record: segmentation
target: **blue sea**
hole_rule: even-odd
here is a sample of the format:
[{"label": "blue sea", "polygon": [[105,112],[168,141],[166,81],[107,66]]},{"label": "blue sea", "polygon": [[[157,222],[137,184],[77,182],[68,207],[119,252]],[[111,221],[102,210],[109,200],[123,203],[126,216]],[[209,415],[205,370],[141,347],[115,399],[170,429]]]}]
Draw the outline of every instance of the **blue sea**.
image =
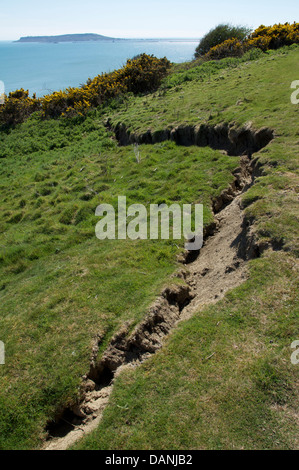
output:
[{"label": "blue sea", "polygon": [[35,93],[39,96],[71,86],[77,86],[86,82],[88,78],[92,78],[100,73],[112,71],[124,65],[127,59],[143,52],[154,55],[160,58],[166,56],[170,61],[178,63],[192,59],[198,40],[188,40],[163,39],[159,40],[124,40],[96,42],[76,42],[52,44],[48,43],[30,43],[0,42],[0,79],[4,84],[6,93],[21,88],[28,89],[31,95]]}]

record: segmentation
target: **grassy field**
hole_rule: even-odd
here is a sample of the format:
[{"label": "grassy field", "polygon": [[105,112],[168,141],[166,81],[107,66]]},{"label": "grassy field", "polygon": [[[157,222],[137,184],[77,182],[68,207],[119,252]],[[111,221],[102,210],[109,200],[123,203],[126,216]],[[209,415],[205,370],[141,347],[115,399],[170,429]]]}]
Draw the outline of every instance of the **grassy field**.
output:
[{"label": "grassy field", "polygon": [[290,345],[294,337],[293,333],[298,325],[298,271],[293,260],[280,253],[272,253],[251,263],[250,280],[229,294],[224,301],[202,311],[188,321],[182,323],[171,336],[166,346],[141,367],[134,370],[123,372],[117,381],[112,398],[99,428],[77,445],[76,449],[156,449],[293,449],[298,447],[297,419],[298,399],[295,367],[290,364]]},{"label": "grassy field", "polygon": [[[176,72],[165,81],[164,86],[153,95],[132,99],[116,112],[107,115],[115,126],[119,122],[124,123],[128,129],[140,133],[174,128],[179,125],[186,125],[232,123],[237,127],[250,123],[257,129],[266,126],[276,131],[276,137],[271,146],[260,151],[259,160],[264,166],[264,176],[245,196],[245,204],[250,206],[247,212],[257,219],[257,226],[261,237],[278,241],[282,239],[283,243],[298,254],[298,241],[296,230],[298,221],[296,213],[298,180],[298,128],[299,106],[292,104],[290,99],[292,91],[290,87],[298,73],[298,45],[264,55],[256,60],[225,59],[214,66],[210,63],[204,64],[209,73],[202,72],[201,67],[186,70],[181,66],[182,70]],[[178,82],[181,85],[172,85]]]},{"label": "grassy field", "polygon": [[[16,448],[37,445],[48,418],[54,416],[59,407],[75,398],[82,374],[87,371],[93,342],[97,334],[104,336],[103,347],[124,321],[132,321],[132,328],[144,315],[147,308],[175,268],[180,241],[100,241],[95,236],[95,226],[99,219],[95,215],[95,208],[101,203],[117,204],[117,195],[126,195],[128,203],[155,203],[197,200],[205,204],[205,223],[212,221],[211,198],[219,193],[234,179],[231,172],[238,164],[238,160],[211,149],[179,148],[169,141],[152,147],[140,146],[141,163],[137,163],[133,147],[119,148],[109,137],[99,121],[91,120],[66,128],[63,123],[42,123],[32,119],[5,136],[5,144],[12,153],[1,161],[1,188],[3,196],[1,218],[1,337],[6,346],[6,366],[1,367],[1,446]],[[36,146],[36,152],[32,152],[31,144]],[[72,140],[66,141],[69,134]]]},{"label": "grassy field", "polygon": [[250,121],[255,128],[267,126],[275,130],[275,140],[257,155],[264,172],[244,197],[247,217],[253,225],[259,244],[270,248],[258,259],[250,261],[250,279],[214,306],[207,308],[179,326],[162,350],[139,368],[122,374],[116,381],[110,404],[98,429],[77,445],[77,449],[154,449],[297,448],[296,425],[298,401],[298,366],[291,364],[291,343],[298,338],[298,183],[299,105],[290,104],[290,83],[298,78],[299,47],[292,47],[273,53],[252,55],[240,60],[233,59],[197,66],[177,66],[156,93],[128,99],[91,112],[86,119],[41,121],[37,114],[8,132],[1,132],[0,186],[1,190],[0,241],[1,299],[0,337],[6,347],[6,366],[0,366],[0,449],[26,449],[41,447],[45,434],[46,423],[61,409],[76,398],[82,375],[88,371],[91,352],[96,334],[103,336],[100,355],[113,335],[126,320],[133,327],[143,318],[149,306],[178,266],[177,257],[183,245],[182,241],[100,241],[95,237],[96,207],[103,202],[117,205],[117,195],[126,195],[129,203],[204,203],[205,224],[212,221],[211,200],[233,181],[232,172],[240,161],[211,148],[181,147],[171,142],[139,146],[141,161],[137,163],[132,146],[120,147],[104,125],[108,118],[115,126],[119,121],[135,132],[170,129],[180,124],[231,123],[240,126]]}]

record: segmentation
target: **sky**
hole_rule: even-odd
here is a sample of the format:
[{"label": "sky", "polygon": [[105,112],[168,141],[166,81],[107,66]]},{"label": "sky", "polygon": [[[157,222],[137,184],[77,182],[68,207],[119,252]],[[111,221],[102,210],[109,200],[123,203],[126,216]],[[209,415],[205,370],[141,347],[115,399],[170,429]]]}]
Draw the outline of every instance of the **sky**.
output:
[{"label": "sky", "polygon": [[96,33],[111,37],[128,38],[200,38],[211,28],[220,23],[242,24],[254,28],[262,24],[269,25],[279,22],[288,22],[298,21],[299,5],[299,0],[205,0],[109,0],[16,0],[8,2],[2,0],[0,8],[0,40],[15,40],[22,36],[51,35],[78,33]]}]

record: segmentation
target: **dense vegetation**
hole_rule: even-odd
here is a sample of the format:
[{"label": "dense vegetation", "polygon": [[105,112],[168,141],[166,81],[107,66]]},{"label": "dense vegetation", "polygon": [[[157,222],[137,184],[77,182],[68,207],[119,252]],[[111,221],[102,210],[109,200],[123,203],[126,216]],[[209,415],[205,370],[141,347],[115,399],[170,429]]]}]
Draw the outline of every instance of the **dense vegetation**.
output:
[{"label": "dense vegetation", "polygon": [[216,46],[230,39],[236,39],[240,41],[246,38],[250,30],[243,26],[235,26],[228,24],[220,24],[214,28],[209,31],[201,40],[195,51],[195,58],[201,57],[208,53],[211,48]]},{"label": "dense vegetation", "polygon": [[182,323],[167,341],[166,346],[140,368],[124,371],[117,380],[111,400],[99,428],[77,445],[77,449],[298,449],[296,417],[299,399],[297,386],[298,366],[291,364],[291,342],[298,338],[298,291],[299,283],[298,260],[299,248],[297,235],[299,226],[298,198],[298,107],[290,102],[290,85],[296,76],[299,54],[298,45],[292,47],[256,57],[252,60],[228,59],[215,63],[214,70],[211,62],[204,66],[188,67],[182,65],[173,76],[167,77],[168,86],[163,90],[146,98],[135,98],[120,109],[109,114],[114,123],[121,121],[130,129],[141,133],[150,128],[152,132],[162,130],[166,122],[171,128],[180,123],[192,125],[202,121],[214,125],[225,122],[234,122],[237,127],[250,122],[256,129],[266,125],[275,130],[276,138],[271,144],[256,155],[263,166],[262,175],[243,198],[247,216],[261,245],[275,247],[264,251],[261,257],[250,262],[250,275],[248,280],[215,305],[201,310],[190,320]]},{"label": "dense vegetation", "polygon": [[[80,87],[72,87],[52,93],[37,100],[35,94],[31,99],[28,92],[22,89],[10,93],[5,98],[4,104],[0,105],[0,126],[4,129],[24,121],[35,111],[40,111],[43,118],[48,118],[84,116],[88,111],[102,105],[106,105],[113,100],[123,100],[130,92],[135,95],[153,92],[157,89],[168,74],[171,66],[170,62],[165,58],[160,59],[146,54],[141,54],[132,59],[129,59],[124,67],[111,73],[105,73],[88,80],[86,84]],[[287,23],[266,27],[262,25],[248,36],[249,30],[241,26],[219,25],[208,33],[201,41],[196,50],[195,55],[201,65],[204,61],[218,60],[230,57],[240,57],[250,51],[261,50],[265,52],[272,49],[277,49],[284,46],[299,43],[299,23]]]},{"label": "dense vegetation", "polygon": [[130,93],[136,94],[155,91],[158,88],[162,80],[166,75],[170,67],[170,63],[166,58],[160,59],[144,54],[142,54],[137,57],[128,61],[124,67],[111,73],[106,73],[99,75],[93,79],[89,79],[85,86],[78,87],[70,87],[63,91],[54,92],[40,99],[30,98],[27,92],[22,89],[10,93],[5,98],[4,104],[0,106],[0,124],[5,128],[23,121],[31,115],[34,111],[41,110],[41,116],[44,118],[49,118],[83,116],[91,108],[95,108],[101,105],[106,104],[112,99]]},{"label": "dense vegetation", "polygon": [[[161,351],[138,369],[127,371],[117,378],[112,398],[99,428],[76,447],[82,449],[229,449],[293,449],[297,447],[296,416],[298,406],[297,367],[290,362],[292,340],[298,339],[297,315],[298,299],[298,107],[290,102],[290,84],[297,79],[299,48],[295,44],[273,51],[249,50],[240,58],[230,57],[217,61],[194,62],[170,68],[168,61],[146,56],[129,61],[125,69],[97,77],[77,92],[68,90],[44,98],[42,115],[35,98],[29,98],[25,91],[10,95],[1,109],[2,123],[8,123],[4,114],[23,117],[19,123],[13,117],[0,133],[1,155],[0,184],[2,199],[0,222],[1,243],[0,264],[1,277],[0,290],[1,305],[0,336],[6,347],[6,366],[0,366],[0,402],[1,416],[0,449],[39,448],[44,441],[46,424],[61,408],[75,401],[82,376],[88,370],[91,352],[97,334],[103,338],[99,355],[126,320],[133,327],[143,318],[150,304],[178,267],[177,257],[183,244],[174,240],[98,241],[95,236],[95,208],[103,201],[117,206],[117,195],[126,195],[129,203],[203,202],[205,225],[213,220],[212,199],[231,183],[238,159],[209,148],[183,147],[167,142],[139,146],[140,159],[137,163],[132,146],[120,147],[105,123],[115,126],[120,122],[133,132],[160,131],[180,125],[233,123],[237,127],[250,123],[255,128],[267,126],[275,130],[275,140],[256,155],[262,167],[262,175],[243,198],[247,218],[259,244],[266,247],[261,257],[249,263],[249,279],[215,305],[204,309],[178,327]],[[81,96],[88,91],[89,100],[85,106]],[[118,80],[125,70],[128,80]],[[296,43],[297,26],[292,26]],[[261,29],[257,37],[268,35]],[[213,359],[205,361],[213,353]]]},{"label": "dense vegetation", "polygon": [[263,25],[258,28],[247,37],[240,39],[237,37],[231,37],[224,41],[210,48],[204,57],[207,60],[218,60],[227,57],[239,57],[249,50],[254,48],[258,48],[265,52],[265,51],[278,48],[296,43],[297,45],[299,42],[299,23],[294,23],[292,24],[287,23],[283,24],[276,24],[270,27],[266,27]]},{"label": "dense vegetation", "polygon": [[194,200],[194,193],[205,206],[205,223],[212,221],[211,198],[218,195],[234,179],[231,172],[236,166],[235,157],[228,158],[216,150],[178,147],[172,141],[152,146],[139,146],[140,162],[136,161],[134,150],[130,147],[120,148],[103,126],[104,114],[99,110],[80,123],[64,119],[47,121],[34,116],[8,133],[1,133],[1,147],[6,156],[1,161],[1,181],[2,209],[0,219],[1,242],[0,263],[1,276],[0,293],[2,307],[0,322],[1,339],[6,345],[6,365],[0,368],[1,448],[31,448],[39,445],[48,419],[56,415],[57,410],[75,398],[83,374],[87,371],[93,343],[98,333],[105,338],[103,348],[125,321],[130,321],[132,326],[142,319],[149,304],[156,297],[176,266],[176,256],[183,247],[178,240],[137,241],[99,241],[95,236],[95,226],[99,219],[95,215],[95,208],[102,203],[110,203],[117,209],[117,195],[126,195],[128,204],[170,203],[180,201],[187,203]]}]

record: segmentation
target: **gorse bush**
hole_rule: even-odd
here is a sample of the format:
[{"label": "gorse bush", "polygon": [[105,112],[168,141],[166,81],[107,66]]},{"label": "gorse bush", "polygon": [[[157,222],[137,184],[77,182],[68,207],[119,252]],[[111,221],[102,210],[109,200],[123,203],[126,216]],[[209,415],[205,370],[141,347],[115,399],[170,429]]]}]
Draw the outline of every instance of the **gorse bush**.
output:
[{"label": "gorse bush", "polygon": [[45,96],[42,101],[42,109],[44,117],[49,117],[54,118],[67,115],[71,117],[76,114],[86,110],[90,107],[87,97],[86,93],[84,93],[83,89],[77,88],[68,88],[64,91],[55,92],[50,95]]},{"label": "gorse bush", "polygon": [[[121,69],[108,73],[104,73],[88,80],[86,84],[80,87],[72,87],[49,94],[40,99],[35,96],[29,97],[28,90],[20,89],[5,95],[4,104],[0,105],[0,127],[9,127],[21,123],[36,111],[41,111],[42,118],[75,117],[85,116],[88,110],[124,99],[126,93],[140,94],[149,93],[157,90],[170,70],[171,64],[166,58],[159,59],[151,55],[141,54],[129,60]],[[249,51],[258,50],[265,52],[270,49],[276,49],[296,43],[299,44],[299,23],[276,24],[268,27],[262,25],[250,34],[247,28],[243,26],[234,26],[227,24],[219,25],[204,36],[196,49],[195,56],[200,58],[200,67],[206,61],[227,58],[240,57]],[[188,74],[181,78],[186,81],[191,78]]]},{"label": "gorse bush", "polygon": [[34,112],[40,109],[41,100],[36,98],[34,94],[32,98],[29,97],[29,90],[25,91],[24,89],[20,89],[10,93],[7,97],[5,94],[4,104],[0,105],[0,126],[11,126],[22,122],[30,116]]},{"label": "gorse bush", "polygon": [[281,47],[295,43],[299,43],[299,23],[294,23],[292,24],[287,23],[283,24],[276,24],[272,26],[268,27],[262,25],[253,32],[250,36],[248,40],[248,45],[254,45],[255,43],[260,41],[263,45],[263,41],[268,44],[268,49],[277,49]]},{"label": "gorse bush", "polygon": [[195,51],[195,58],[201,57],[208,53],[210,49],[228,40],[233,39],[238,39],[240,42],[246,38],[250,31],[247,27],[243,26],[235,26],[228,24],[220,24],[209,31],[201,40]]},{"label": "gorse bush", "polygon": [[226,40],[210,48],[208,52],[204,56],[204,60],[218,60],[227,57],[239,57],[249,50],[255,48],[261,49],[264,52],[271,49],[277,49],[281,47],[290,45],[295,43],[299,43],[299,23],[294,23],[292,24],[287,23],[283,24],[278,24],[268,27],[262,25],[249,35],[242,40],[238,39],[237,37]]},{"label": "gorse bush", "polygon": [[228,57],[240,57],[244,54],[246,47],[242,42],[235,38],[233,39],[229,39],[218,45],[210,49],[210,50],[205,56],[206,59],[213,60],[217,60],[222,59]]},{"label": "gorse bush", "polygon": [[128,92],[135,94],[151,92],[156,90],[160,85],[162,80],[167,74],[171,64],[166,58],[159,59],[151,55],[141,54],[133,59],[129,59],[124,67],[111,73],[104,73],[88,80],[86,84],[80,87],[70,87],[63,91],[57,91],[38,99],[34,96],[30,99],[28,91],[20,90],[10,93],[5,98],[5,103],[0,106],[0,125],[11,126],[22,122],[30,116],[34,111],[41,110],[44,118],[70,117],[81,116],[85,115],[90,108],[94,108],[107,103],[112,99],[120,96]]},{"label": "gorse bush", "polygon": [[136,59],[128,60],[126,65],[123,70],[124,76],[123,76],[126,88],[130,92],[136,94],[155,91],[160,85],[162,80],[166,75],[171,65],[169,61],[166,58],[158,59],[153,56],[143,54]]},{"label": "gorse bush", "polygon": [[93,79],[88,79],[87,84],[79,88],[69,88],[64,91],[55,92],[44,97],[42,103],[43,117],[50,117],[82,115],[91,107],[96,107],[109,101],[109,100],[127,92],[131,92],[135,94],[151,92],[157,89],[160,85],[162,80],[166,75],[171,65],[167,58],[157,59],[156,57],[142,54],[136,58],[129,59],[124,67],[111,73],[106,73],[99,75]]},{"label": "gorse bush", "polygon": [[247,42],[248,48],[256,48],[260,49],[264,52],[268,50],[271,40],[272,39],[268,36],[256,36],[258,37],[250,38]]}]

